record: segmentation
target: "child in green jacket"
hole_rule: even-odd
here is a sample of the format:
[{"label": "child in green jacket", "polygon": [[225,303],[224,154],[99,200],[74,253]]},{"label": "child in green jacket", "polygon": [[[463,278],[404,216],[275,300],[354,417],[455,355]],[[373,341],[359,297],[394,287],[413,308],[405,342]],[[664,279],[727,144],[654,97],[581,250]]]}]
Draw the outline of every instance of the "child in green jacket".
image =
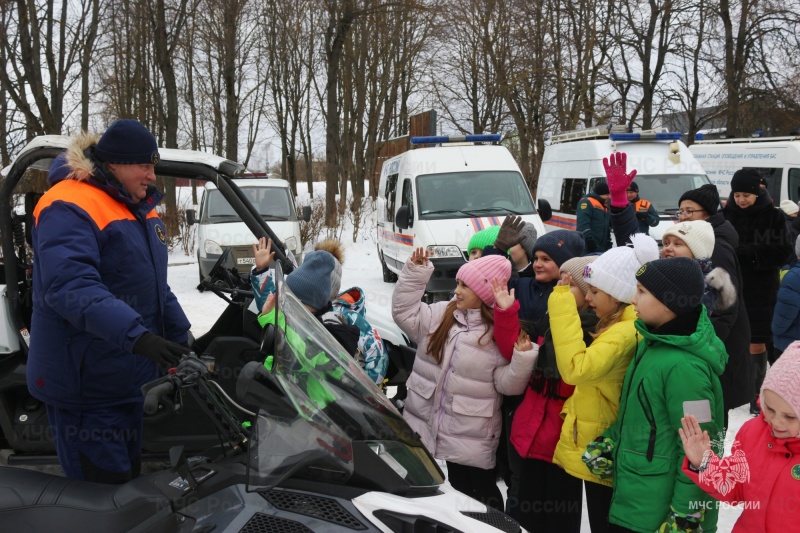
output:
[{"label": "child in green jacket", "polygon": [[632,302],[638,315],[635,326],[643,338],[624,378],[618,421],[590,445],[583,459],[591,471],[602,477],[613,476],[613,495],[609,517],[611,531],[663,532],[716,532],[717,510],[710,504],[711,498],[691,481],[681,470],[684,452],[679,433],[682,418],[687,414],[696,415],[704,430],[722,441],[723,400],[719,377],[727,362],[727,351],[717,336],[701,302],[704,290],[703,273],[695,260],[677,257],[652,261],[642,266],[636,274],[637,292]]}]

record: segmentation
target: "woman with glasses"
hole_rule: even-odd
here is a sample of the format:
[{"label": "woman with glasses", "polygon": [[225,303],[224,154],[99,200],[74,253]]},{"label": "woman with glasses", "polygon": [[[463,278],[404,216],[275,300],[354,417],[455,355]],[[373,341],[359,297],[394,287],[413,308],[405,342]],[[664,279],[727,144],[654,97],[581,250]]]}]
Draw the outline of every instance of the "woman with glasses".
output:
[{"label": "woman with glasses", "polygon": [[[766,369],[768,349],[772,348],[771,323],[780,283],[779,270],[793,251],[787,235],[784,217],[779,209],[775,207],[770,196],[760,185],[760,174],[754,169],[741,169],[735,173],[731,181],[731,193],[723,213],[739,234],[739,244],[735,251],[741,267],[743,283],[743,293],[750,325],[750,352],[753,365],[756,392],[760,389]],[[757,415],[760,410],[756,402],[756,396],[754,392],[751,396],[751,414]]]},{"label": "woman with glasses", "polygon": [[[725,417],[724,423],[727,428],[728,411],[749,402],[755,394],[751,368],[749,344],[750,340],[750,325],[744,299],[740,297],[733,306],[716,310],[710,318],[718,337],[723,341],[729,354],[729,360],[720,380],[723,390]],[[712,266],[724,269],[728,273],[737,295],[743,295],[743,279],[736,251],[739,244],[739,235],[733,226],[718,209],[721,204],[717,188],[712,184],[706,184],[699,188],[685,192],[679,200],[678,220],[684,222],[703,220],[712,225],[715,241],[711,259]]]}]

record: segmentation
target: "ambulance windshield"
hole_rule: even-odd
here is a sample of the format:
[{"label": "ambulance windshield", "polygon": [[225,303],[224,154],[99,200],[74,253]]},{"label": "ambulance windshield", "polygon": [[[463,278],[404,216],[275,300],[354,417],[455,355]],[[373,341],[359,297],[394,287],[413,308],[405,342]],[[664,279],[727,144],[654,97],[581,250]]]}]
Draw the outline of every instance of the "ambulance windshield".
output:
[{"label": "ambulance windshield", "polygon": [[479,171],[477,172],[461,172],[421,175],[416,178],[417,194],[419,206],[419,215],[421,219],[467,218],[477,216],[502,216],[510,214],[532,214],[536,212],[528,189],[521,174],[513,171]]}]

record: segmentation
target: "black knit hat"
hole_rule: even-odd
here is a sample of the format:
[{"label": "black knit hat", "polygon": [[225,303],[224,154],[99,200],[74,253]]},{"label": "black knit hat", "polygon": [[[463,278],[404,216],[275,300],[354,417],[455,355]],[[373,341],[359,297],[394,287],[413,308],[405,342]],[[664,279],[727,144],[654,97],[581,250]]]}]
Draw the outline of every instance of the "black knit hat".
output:
[{"label": "black knit hat", "polygon": [[532,249],[532,255],[538,250],[542,251],[552,258],[559,268],[562,264],[568,260],[582,255],[585,247],[585,241],[583,235],[577,231],[567,230],[557,230],[545,233],[537,238]]},{"label": "black knit hat", "polygon": [[713,215],[717,213],[720,203],[719,193],[716,186],[712,184],[706,184],[698,188],[686,192],[680,197],[679,204],[685,200],[689,200],[694,202],[701,206],[709,215]]},{"label": "black knit hat", "polygon": [[643,265],[636,273],[636,280],[650,292],[657,299],[677,315],[694,311],[701,305],[705,286],[704,276],[697,261],[683,257],[670,258],[654,260]]},{"label": "black knit hat", "polygon": [[639,188],[637,183],[636,185],[636,182],[631,182],[627,189],[628,191],[639,192]]},{"label": "black knit hat", "polygon": [[601,181],[594,186],[593,193],[597,195],[605,195],[610,194],[609,186],[605,181]]},{"label": "black knit hat", "polygon": [[159,160],[158,144],[152,133],[143,125],[136,120],[124,119],[112,123],[99,140],[92,153],[92,157],[101,162],[115,164],[156,164]]},{"label": "black knit hat", "polygon": [[758,195],[760,190],[761,176],[757,170],[750,168],[745,169],[741,169],[735,172],[731,180],[731,192],[748,193]]}]

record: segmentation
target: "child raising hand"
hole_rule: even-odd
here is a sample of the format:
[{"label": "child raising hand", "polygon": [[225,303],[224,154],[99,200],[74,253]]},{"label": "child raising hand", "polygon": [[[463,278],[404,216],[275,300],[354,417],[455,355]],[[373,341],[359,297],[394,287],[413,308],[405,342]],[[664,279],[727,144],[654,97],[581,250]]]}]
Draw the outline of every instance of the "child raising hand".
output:
[{"label": "child raising hand", "polygon": [[797,386],[800,375],[800,341],[794,341],[766,374],[760,393],[761,412],[758,417],[748,420],[737,433],[730,457],[721,458],[712,451],[709,433],[702,430],[696,418],[691,415],[683,416],[679,431],[685,454],[682,470],[689,478],[707,493],[718,500],[733,503],[745,502],[745,508],[733,528],[733,533],[778,532],[794,530],[800,520],[800,417],[800,390]]}]

